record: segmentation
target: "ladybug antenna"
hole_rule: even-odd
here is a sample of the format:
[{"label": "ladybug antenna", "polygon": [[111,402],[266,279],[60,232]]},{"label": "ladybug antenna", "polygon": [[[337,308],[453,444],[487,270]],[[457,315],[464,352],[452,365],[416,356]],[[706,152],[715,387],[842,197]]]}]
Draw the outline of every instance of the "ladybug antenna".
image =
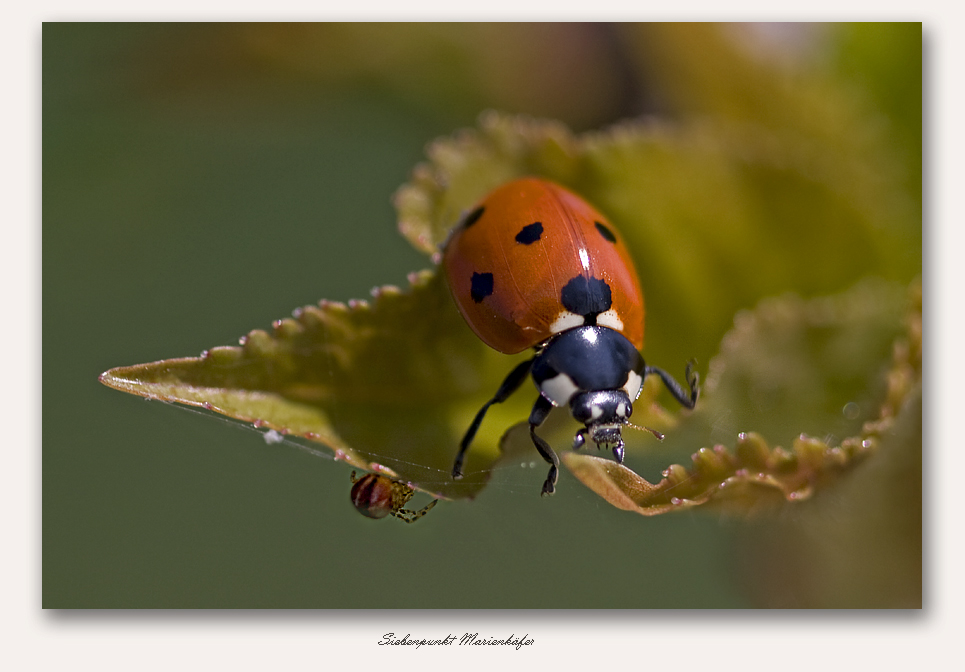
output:
[{"label": "ladybug antenna", "polygon": [[665,438],[664,434],[658,431],[648,427],[636,425],[628,422],[625,426],[636,430],[645,431],[651,433],[657,440],[661,441]]}]

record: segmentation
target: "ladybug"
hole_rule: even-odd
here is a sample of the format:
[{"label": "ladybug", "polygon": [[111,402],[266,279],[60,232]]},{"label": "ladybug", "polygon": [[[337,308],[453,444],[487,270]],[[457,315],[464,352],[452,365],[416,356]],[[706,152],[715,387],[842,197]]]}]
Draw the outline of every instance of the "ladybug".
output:
[{"label": "ladybug", "polygon": [[451,476],[460,479],[465,455],[490,405],[505,401],[530,375],[540,392],[528,420],[531,439],[550,469],[542,488],[542,495],[554,494],[560,458],[536,432],[553,407],[568,406],[574,418],[585,425],[576,433],[572,448],[579,449],[588,437],[600,448],[611,450],[618,464],[624,461],[624,443],[621,431],[628,422],[646,375],[657,374],[677,402],[691,410],[699,395],[698,378],[687,364],[685,374],[688,390],[662,369],[646,365],[640,351],[643,345],[644,321],[643,295],[633,261],[618,231],[601,213],[583,199],[559,185],[541,178],[527,177],[499,186],[463,217],[444,244],[441,263],[451,292],[462,316],[482,341],[499,352],[511,355],[533,347],[536,355],[513,369],[492,398],[479,411],[462,439]]}]

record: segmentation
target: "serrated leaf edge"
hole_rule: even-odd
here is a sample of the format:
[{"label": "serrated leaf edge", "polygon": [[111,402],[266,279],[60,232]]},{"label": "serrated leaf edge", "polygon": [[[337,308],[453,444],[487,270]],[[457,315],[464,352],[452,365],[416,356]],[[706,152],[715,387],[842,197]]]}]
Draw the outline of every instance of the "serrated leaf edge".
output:
[{"label": "serrated leaf edge", "polygon": [[[921,282],[918,278],[910,288],[912,303],[907,320],[907,332],[893,344],[892,364],[886,376],[886,390],[876,419],[865,422],[859,435],[842,440],[838,446],[830,446],[826,441],[802,434],[795,439],[790,451],[780,446],[771,448],[760,434],[748,432],[739,433],[735,452],[722,445],[700,449],[692,455],[690,469],[675,463],[663,471],[663,479],[656,484],[650,483],[625,466],[600,457],[568,453],[563,454],[563,462],[586,485],[618,508],[650,516],[715,502],[726,505],[724,494],[741,485],[761,486],[780,492],[788,502],[806,501],[822,485],[868,458],[878,450],[883,438],[891,432],[898,414],[911,392],[921,386],[922,336],[921,305]],[[624,481],[625,489],[619,489],[614,481]]]}]

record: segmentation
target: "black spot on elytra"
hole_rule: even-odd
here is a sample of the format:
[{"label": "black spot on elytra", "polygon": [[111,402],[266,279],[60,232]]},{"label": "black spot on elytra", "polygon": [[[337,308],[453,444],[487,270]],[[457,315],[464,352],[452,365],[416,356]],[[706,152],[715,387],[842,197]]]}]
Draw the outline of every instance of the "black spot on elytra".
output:
[{"label": "black spot on elytra", "polygon": [[482,302],[485,298],[493,293],[494,286],[493,273],[474,273],[471,279],[471,297],[477,303]]},{"label": "black spot on elytra", "polygon": [[529,245],[539,240],[543,232],[543,227],[542,223],[537,221],[522,228],[515,238],[516,242],[525,245]]},{"label": "black spot on elytra", "polygon": [[578,275],[573,278],[562,288],[560,297],[562,305],[570,312],[583,316],[587,325],[595,325],[597,315],[610,309],[612,302],[611,289],[605,281],[597,278],[588,278]]},{"label": "black spot on elytra", "polygon": [[602,236],[608,241],[612,243],[616,243],[616,237],[612,230],[602,223],[597,221],[598,222],[594,222],[595,226]]},{"label": "black spot on elytra", "polygon": [[484,206],[479,206],[467,215],[463,221],[463,227],[468,228],[477,222],[483,214],[485,210]]}]

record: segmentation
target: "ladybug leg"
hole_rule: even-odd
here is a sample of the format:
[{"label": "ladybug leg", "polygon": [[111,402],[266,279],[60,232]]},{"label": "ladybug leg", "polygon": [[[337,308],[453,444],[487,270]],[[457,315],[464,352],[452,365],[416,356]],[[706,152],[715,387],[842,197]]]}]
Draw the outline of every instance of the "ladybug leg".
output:
[{"label": "ladybug leg", "polygon": [[455,460],[451,474],[454,479],[461,479],[463,475],[462,468],[465,455],[480,426],[485,415],[491,405],[505,401],[512,393],[516,391],[529,374],[534,358],[521,363],[513,369],[500,386],[493,398],[486,403],[477,414],[460,443],[460,448]]},{"label": "ladybug leg", "polygon": [[674,398],[683,406],[689,409],[693,409],[697,401],[699,394],[699,389],[698,385],[699,379],[698,375],[691,370],[695,362],[692,360],[686,365],[685,375],[687,384],[689,388],[689,392],[684,389],[670,374],[656,367],[645,366],[645,375],[652,374],[658,375]]},{"label": "ladybug leg", "polygon": [[551,465],[548,475],[543,485],[541,495],[553,495],[558,477],[559,465],[559,458],[553,449],[540,437],[535,433],[535,429],[544,422],[553,406],[549,400],[540,395],[534,405],[529,419],[531,439],[543,459]]},{"label": "ladybug leg", "polygon": [[588,428],[581,428],[575,435],[572,447],[574,451],[582,448],[585,444],[585,437],[588,432]]}]

